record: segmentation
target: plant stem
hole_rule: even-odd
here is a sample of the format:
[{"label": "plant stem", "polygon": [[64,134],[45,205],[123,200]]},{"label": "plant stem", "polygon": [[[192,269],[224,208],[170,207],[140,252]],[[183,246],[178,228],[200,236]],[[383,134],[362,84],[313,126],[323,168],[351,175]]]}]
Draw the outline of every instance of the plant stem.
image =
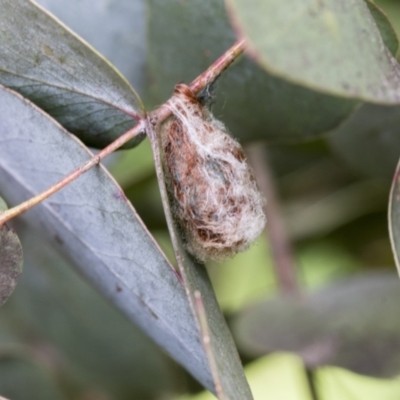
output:
[{"label": "plant stem", "polygon": [[195,306],[200,327],[202,341],[203,345],[209,364],[215,387],[215,390],[219,400],[223,400],[226,398],[224,394],[219,376],[218,370],[216,362],[213,351],[211,347],[211,340],[208,322],[206,313],[201,293],[200,291],[196,290],[194,293],[195,302]]},{"label": "plant stem", "polygon": [[[229,49],[214,62],[211,66],[188,85],[192,91],[196,94],[211,83],[241,55],[245,49],[246,44],[244,39],[240,39],[234,43],[230,49]],[[149,118],[160,124],[171,115],[171,111],[166,102],[161,106],[149,114]]]},{"label": "plant stem", "polygon": [[300,294],[296,273],[296,269],[291,245],[285,227],[280,208],[277,192],[267,159],[267,155],[264,150],[264,146],[257,144],[246,149],[250,161],[254,169],[258,184],[267,201],[265,207],[265,211],[267,219],[266,230],[268,235],[274,263],[275,271],[280,289],[285,294],[296,296]]},{"label": "plant stem", "polygon": [[0,214],[0,228],[5,223],[16,216],[28,210],[41,202],[72,182],[94,166],[100,163],[102,159],[103,159],[130,140],[145,131],[145,124],[143,119],[140,122],[109,145],[97,154],[92,157],[84,164],[75,169],[75,170],[60,181],[43,192],[16,206]]},{"label": "plant stem", "polygon": [[[145,119],[141,119],[133,128],[126,132],[108,146],[101,151],[60,181],[43,192],[24,202],[0,214],[0,227],[9,220],[33,207],[49,197],[79,177],[94,166],[97,165],[107,156],[141,133],[146,133],[146,126]],[[219,58],[204,72],[195,79],[189,86],[194,93],[197,93],[210,83],[226,69],[237,57],[243,53],[245,46],[245,41],[239,40]],[[149,117],[156,119],[159,124],[171,115],[170,109],[164,104],[152,112]]]},{"label": "plant stem", "polygon": [[200,75],[189,85],[191,89],[196,94],[210,83],[214,81],[226,68],[242,54],[245,48],[246,44],[244,39],[239,39],[241,40],[236,41],[233,46],[229,49],[208,68],[205,72]]}]

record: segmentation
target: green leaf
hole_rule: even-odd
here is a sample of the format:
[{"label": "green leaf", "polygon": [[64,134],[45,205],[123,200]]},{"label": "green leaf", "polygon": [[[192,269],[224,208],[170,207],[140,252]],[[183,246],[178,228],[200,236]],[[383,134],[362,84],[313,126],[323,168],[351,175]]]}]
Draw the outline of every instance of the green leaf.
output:
[{"label": "green leaf", "polygon": [[380,8],[386,13],[388,18],[393,26],[398,35],[399,35],[400,29],[400,9],[399,4],[397,1],[389,0],[375,0],[375,2],[379,8]]},{"label": "green leaf", "polygon": [[381,8],[372,1],[374,0],[367,0],[366,3],[372,16],[373,17],[382,37],[384,43],[387,48],[395,58],[399,47],[399,40],[396,33],[395,29],[390,20],[382,8]]},{"label": "green leaf", "polygon": [[234,24],[238,31],[250,41],[249,53],[265,68],[273,74],[313,89],[347,97],[388,104],[400,103],[400,70],[396,61],[386,48],[378,28],[364,0],[327,0],[323,2],[290,0],[283,2],[275,0],[260,1],[254,0],[226,0]]},{"label": "green leaf", "polygon": [[[225,122],[233,135],[243,141],[248,141],[264,139],[270,142],[303,140],[328,131],[338,126],[353,110],[357,104],[356,101],[322,94],[307,89],[271,75],[249,59],[243,57],[221,75],[218,81],[216,103],[212,113]],[[236,38],[228,20],[223,0],[212,0],[205,2],[187,0],[183,3],[179,0],[150,0],[149,5],[149,39],[148,60],[151,84],[149,89],[148,100],[152,105],[158,105],[169,98],[177,82],[190,82],[233,44]]]},{"label": "green leaf", "polygon": [[358,181],[343,186],[325,193],[319,193],[315,194],[309,193],[291,201],[287,206],[285,211],[288,231],[293,239],[300,240],[328,234],[344,225],[361,217],[372,213],[386,210],[387,198],[387,189],[380,181],[371,179]]},{"label": "green leaf", "polygon": [[311,400],[312,398],[309,385],[303,363],[300,358],[293,354],[276,353],[265,357],[260,358],[246,366],[245,370],[249,380],[255,399],[270,400],[282,399],[299,400]]},{"label": "green leaf", "polygon": [[392,379],[376,379],[356,374],[341,368],[333,367],[324,367],[318,369],[315,374],[316,389],[321,397],[325,400],[353,400],[357,399],[370,400],[382,399],[389,400],[397,400],[400,396],[400,377],[398,376]]},{"label": "green leaf", "polygon": [[[103,167],[99,166],[91,170],[46,201],[37,206],[27,214],[31,223],[39,227],[52,240],[53,244],[63,251],[87,279],[105,295],[134,322],[200,381],[206,387],[213,388],[212,380],[204,350],[200,342],[198,329],[185,294],[185,289],[175,271],[168,262],[119,187]],[[13,92],[3,88],[0,92],[0,135],[2,142],[0,149],[0,186],[2,194],[10,204],[16,204],[44,190],[87,161],[91,154],[81,143],[31,103]]]},{"label": "green leaf", "polygon": [[394,274],[389,272],[382,272],[355,276],[336,282],[313,293],[305,294],[302,300],[280,297],[258,303],[242,311],[235,320],[233,328],[237,339],[239,348],[250,356],[258,356],[271,351],[289,351],[298,353],[310,368],[329,364],[343,367],[362,374],[377,376],[392,376],[400,373],[399,341],[400,327],[398,312],[400,301],[400,286]]},{"label": "green leaf", "polygon": [[[303,364],[300,358],[294,354],[276,353],[258,359],[245,367],[246,375],[249,381],[251,389],[255,399],[266,400],[312,400],[309,386]],[[182,400],[216,400],[211,394],[203,392],[197,395],[188,395],[178,399]]]},{"label": "green leaf", "polygon": [[400,163],[399,161],[392,181],[392,185],[389,199],[388,214],[389,232],[392,249],[394,254],[394,258],[397,268],[399,274],[400,276],[400,174]]},{"label": "green leaf", "polygon": [[[42,232],[19,223],[18,228],[25,252],[30,255],[26,261],[25,273],[21,278],[16,292],[2,309],[0,315],[0,350],[20,346],[29,354],[38,342],[45,344],[36,348],[36,354],[41,358],[50,351],[58,355],[52,359],[52,366],[69,390],[75,393],[68,398],[82,398],[84,392],[94,391],[104,394],[99,398],[114,398],[120,400],[137,400],[158,398],[164,393],[176,392],[179,379],[183,373],[172,360],[136,327],[88,284],[79,275],[45,240]],[[22,385],[21,391],[25,390],[23,398],[29,398],[29,388]],[[35,343],[31,343],[31,337],[35,337]],[[10,394],[11,399],[18,397]],[[0,394],[2,389],[0,376]]]},{"label": "green leaf", "polygon": [[[23,257],[22,248],[18,237],[8,225],[4,224],[0,229],[0,305],[1,307],[10,296],[14,290],[19,276],[22,272],[23,266]],[[7,210],[7,206],[2,198],[0,196],[0,213]]]},{"label": "green leaf", "polygon": [[106,6],[102,1],[82,0],[37,0],[39,4],[52,13],[109,60],[128,80],[140,95],[146,83],[145,65],[146,49],[146,0],[108,0]]},{"label": "green leaf", "polygon": [[345,161],[357,171],[361,172],[370,176],[386,178],[389,182],[392,178],[400,155],[400,106],[382,106],[370,104],[364,104],[341,126],[329,134],[329,140],[332,147]]},{"label": "green leaf", "polygon": [[[75,134],[90,146],[103,147],[111,142],[134,125],[143,112],[143,107],[139,98],[122,75],[101,56],[63,25],[38,6],[27,0],[0,0],[2,11],[0,22],[0,84],[17,91],[32,101],[56,119],[71,132]],[[138,143],[138,139],[129,143],[128,147]]]}]

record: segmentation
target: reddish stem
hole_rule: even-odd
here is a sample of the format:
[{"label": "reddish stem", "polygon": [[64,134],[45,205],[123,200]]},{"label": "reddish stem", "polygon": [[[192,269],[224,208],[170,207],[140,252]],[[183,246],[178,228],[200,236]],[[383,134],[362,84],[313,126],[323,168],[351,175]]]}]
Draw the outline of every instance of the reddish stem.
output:
[{"label": "reddish stem", "polygon": [[189,85],[191,89],[194,93],[197,93],[205,87],[216,79],[228,66],[242,54],[245,48],[245,39],[240,39],[228,50],[209,67],[205,72],[200,75]]},{"label": "reddish stem", "polygon": [[[188,85],[193,93],[197,94],[209,84],[213,82],[224,70],[244,52],[246,43],[244,39],[240,39],[234,43],[235,44],[216,60],[211,66]],[[149,114],[149,118],[158,123],[161,123],[171,115],[171,111],[166,103]]]},{"label": "reddish stem", "polygon": [[107,156],[127,142],[142,132],[144,132],[144,120],[141,120],[137,125],[122,135],[116,140],[97,154],[93,156],[84,164],[75,169],[74,171],[57,183],[41,193],[18,205],[0,214],[0,227],[9,220],[38,204],[72,182],[94,166],[98,164]]},{"label": "reddish stem", "polygon": [[[146,131],[144,118],[142,118],[137,125],[122,135],[108,146],[81,166],[74,170],[73,172],[51,187],[38,195],[0,214],[0,228],[5,222],[26,211],[38,204],[52,195],[79,177],[94,166],[98,164],[107,156],[122,146],[137,135]],[[214,80],[219,75],[244,51],[245,43],[243,39],[238,41],[219,58],[203,73],[194,80],[189,86],[194,93],[197,93]],[[165,104],[150,113],[150,117],[156,120],[160,123],[170,116],[171,111]]]},{"label": "reddish stem", "polygon": [[265,211],[267,219],[266,230],[268,236],[274,262],[275,271],[280,288],[283,293],[290,295],[299,295],[300,291],[298,283],[295,264],[291,244],[287,234],[278,199],[276,187],[270,169],[267,159],[267,155],[262,145],[258,145],[247,148],[247,153],[254,169],[258,184],[267,201],[265,207]]},{"label": "reddish stem", "polygon": [[211,339],[210,330],[204,305],[201,292],[197,290],[194,292],[195,306],[195,310],[197,314],[197,317],[199,324],[202,342],[210,367],[214,383],[215,389],[217,395],[219,400],[225,400],[226,398],[225,394],[224,394],[219,374],[217,365],[211,344]]}]

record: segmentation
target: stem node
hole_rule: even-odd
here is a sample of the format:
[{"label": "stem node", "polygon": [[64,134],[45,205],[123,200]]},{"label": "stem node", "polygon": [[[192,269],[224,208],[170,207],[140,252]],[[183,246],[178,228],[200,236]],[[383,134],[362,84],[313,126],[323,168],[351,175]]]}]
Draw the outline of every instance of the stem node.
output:
[{"label": "stem node", "polygon": [[[168,107],[162,105],[151,113],[148,117],[142,117],[134,127],[126,132],[96,155],[94,155],[86,162],[57,183],[43,192],[20,204],[0,214],[0,228],[9,220],[33,207],[49,197],[79,177],[94,166],[99,164],[104,158],[122,146],[130,140],[145,132],[148,134],[146,127],[147,119],[153,127],[167,118],[171,113]],[[244,40],[239,40],[217,60],[203,73],[192,82],[190,86],[193,92],[197,93],[210,83],[238,57],[244,50]]]}]

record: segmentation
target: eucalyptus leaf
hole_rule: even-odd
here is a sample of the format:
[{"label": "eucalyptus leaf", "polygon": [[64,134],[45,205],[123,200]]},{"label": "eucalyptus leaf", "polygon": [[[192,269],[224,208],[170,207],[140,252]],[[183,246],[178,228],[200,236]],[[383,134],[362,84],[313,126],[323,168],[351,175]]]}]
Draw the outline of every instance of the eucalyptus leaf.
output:
[{"label": "eucalyptus leaf", "polygon": [[[32,101],[60,122],[66,129],[80,137],[86,144],[97,147],[104,147],[132,127],[143,112],[143,106],[140,99],[126,80],[119,72],[92,48],[44,10],[28,0],[0,0],[1,11],[0,26],[0,84],[17,91]],[[137,145],[140,138],[129,143],[126,147]]]},{"label": "eucalyptus leaf", "polygon": [[[397,1],[393,0],[375,0],[375,2],[379,8],[381,8],[387,15],[390,21],[397,33],[398,35],[400,31],[400,9],[399,5],[400,5]],[[398,56],[397,59],[399,58]]]},{"label": "eucalyptus leaf", "polygon": [[257,62],[270,72],[285,79],[312,89],[323,91],[327,93],[374,102],[388,104],[400,103],[400,68],[391,53],[385,46],[377,25],[364,0],[327,0],[323,2],[290,0],[283,2],[275,0],[260,2],[256,0],[226,0],[232,19],[237,30],[249,40],[250,46],[249,52]]},{"label": "eucalyptus leaf", "polygon": [[398,51],[399,45],[399,40],[395,28],[392,24],[388,16],[381,7],[375,4],[373,0],[366,0],[366,3],[372,16],[373,17],[382,37],[384,43],[387,48],[395,58]]},{"label": "eucalyptus leaf", "polygon": [[[26,217],[50,238],[57,247],[63,251],[89,281],[95,286],[132,320],[205,386],[212,389],[213,385],[205,354],[201,344],[197,326],[186,297],[185,290],[178,275],[168,262],[119,187],[101,165],[91,170],[46,201],[26,213]],[[87,161],[91,154],[79,141],[31,103],[5,88],[0,91],[0,191],[10,204],[16,204],[40,192],[61,179],[69,172]]]},{"label": "eucalyptus leaf", "polygon": [[[58,355],[52,359],[53,368],[69,389],[75,393],[75,398],[81,398],[83,392],[95,391],[108,398],[115,398],[119,400],[140,400],[157,398],[163,394],[176,391],[180,371],[170,358],[125,317],[78,275],[71,267],[45,240],[39,230],[30,228],[24,224],[18,224],[16,228],[20,235],[25,252],[30,256],[26,259],[25,272],[20,280],[17,291],[0,313],[0,354],[2,349],[19,347],[27,349],[23,353],[29,353],[36,345],[28,338],[35,337],[35,342],[46,343],[36,350],[46,354],[46,347]],[[29,388],[25,388],[25,398],[29,398]]]},{"label": "eucalyptus leaf", "polygon": [[[314,400],[310,392],[309,384],[304,366],[301,360],[298,356],[292,354],[276,353],[258,359],[248,364],[245,369],[253,394],[255,399],[266,400]],[[179,398],[179,400],[215,400],[215,397],[209,393],[201,392],[203,393],[192,395],[187,395]]]},{"label": "eucalyptus leaf", "polygon": [[291,237],[295,240],[302,240],[309,239],[316,236],[322,236],[328,234],[341,227],[361,217],[372,213],[386,210],[387,202],[387,188],[378,180],[363,180],[352,183],[326,193],[314,195],[310,193],[306,194],[301,198],[295,199],[286,205],[285,210],[285,216],[287,221],[287,227]]},{"label": "eucalyptus leaf", "polygon": [[381,379],[373,378],[351,372],[342,368],[334,367],[324,367],[317,370],[313,377],[316,384],[316,390],[321,397],[325,400],[353,400],[357,399],[370,400],[382,399],[389,400],[397,400],[400,396],[400,377],[398,376],[391,379]]},{"label": "eucalyptus leaf", "polygon": [[400,343],[400,315],[399,311],[400,297],[400,284],[394,273],[382,272],[354,276],[345,280],[340,280],[309,294],[304,295],[302,300],[285,297],[278,297],[258,303],[240,312],[234,322],[234,332],[241,350],[253,356],[258,356],[271,351],[289,351],[298,353],[310,368],[323,365],[336,365],[363,374],[375,376],[394,376],[400,373],[400,359],[399,355]]},{"label": "eucalyptus leaf", "polygon": [[[216,102],[213,111],[214,115],[225,122],[233,135],[243,141],[248,141],[264,139],[270,142],[277,142],[303,140],[328,131],[338,126],[355,108],[358,101],[321,94],[273,76],[246,57],[242,57],[218,78]],[[193,0],[171,0],[167,2],[162,0],[149,0],[149,32],[148,59],[150,83],[147,101],[152,106],[160,104],[169,98],[175,85],[180,82],[189,82],[202,72],[235,42],[236,36],[229,23],[223,0],[211,0],[204,2]]]},{"label": "eucalyptus leaf", "polygon": [[341,126],[330,133],[329,140],[332,147],[347,163],[357,171],[361,172],[370,176],[385,178],[388,182],[392,179],[400,154],[400,106],[384,106],[369,104],[364,104]]},{"label": "eucalyptus leaf", "polygon": [[146,30],[146,0],[110,0],[106,1],[78,0],[37,0],[38,3],[56,16],[64,23],[85,40],[117,67],[139,93],[143,90],[145,82]]},{"label": "eucalyptus leaf", "polygon": [[[19,276],[22,272],[23,266],[23,254],[21,245],[18,237],[14,231],[5,223],[0,229],[0,306],[2,306],[12,293],[14,290]],[[0,196],[0,213],[7,210],[7,206],[3,199]]]},{"label": "eucalyptus leaf", "polygon": [[400,275],[400,175],[400,162],[399,162],[396,169],[392,182],[391,190],[390,194],[388,210],[388,217],[389,231],[390,239],[395,261],[399,275]]}]

